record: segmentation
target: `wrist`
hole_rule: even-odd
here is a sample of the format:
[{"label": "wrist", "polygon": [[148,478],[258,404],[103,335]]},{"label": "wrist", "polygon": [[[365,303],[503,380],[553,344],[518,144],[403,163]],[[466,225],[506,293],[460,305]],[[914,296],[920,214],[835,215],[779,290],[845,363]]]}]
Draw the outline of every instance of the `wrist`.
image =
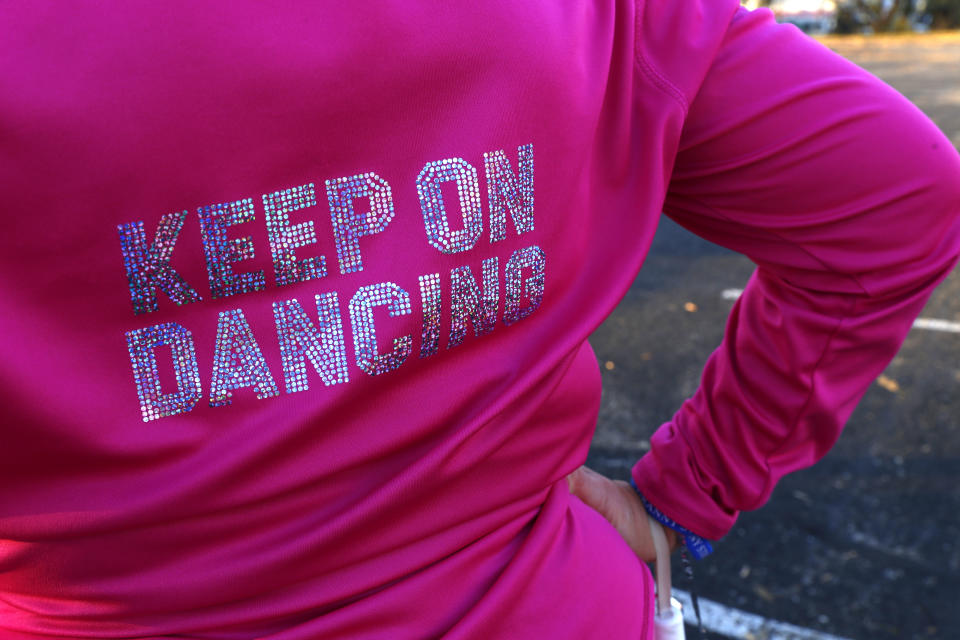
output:
[{"label": "wrist", "polygon": [[695,559],[700,560],[713,552],[713,548],[708,540],[687,529],[667,516],[654,505],[648,501],[644,495],[640,492],[633,478],[630,478],[630,484],[640,498],[645,510],[654,520],[678,534],[684,545]]}]

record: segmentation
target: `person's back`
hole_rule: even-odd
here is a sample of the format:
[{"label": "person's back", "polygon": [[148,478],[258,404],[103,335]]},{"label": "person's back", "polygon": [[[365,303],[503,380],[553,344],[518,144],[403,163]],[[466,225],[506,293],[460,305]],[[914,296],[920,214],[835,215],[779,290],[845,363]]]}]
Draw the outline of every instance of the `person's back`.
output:
[{"label": "person's back", "polygon": [[[12,7],[0,28],[0,181],[7,221],[2,247],[0,374],[5,382],[0,487],[0,625],[5,637],[353,638],[649,638],[652,605],[650,572],[603,518],[569,494],[564,477],[585,460],[600,398],[596,361],[585,340],[627,290],[650,244],[680,149],[703,132],[694,97],[729,47],[736,2],[678,5],[611,2],[573,8],[554,3],[392,4],[279,10],[238,2],[224,9],[123,4],[96,11]],[[738,509],[765,496],[741,450],[781,453],[783,433],[718,439],[717,461],[656,457],[645,464],[676,483],[678,512],[713,517],[705,501],[730,518],[711,528],[693,518],[685,524],[706,536],[722,536]],[[883,276],[879,297],[901,291],[895,321],[882,320],[887,352],[957,250],[955,221],[925,207],[929,220],[908,275]],[[801,287],[823,282],[827,307],[853,291],[860,267],[813,273],[832,243],[815,240],[791,253],[749,235],[769,271]],[[787,367],[803,372],[825,327],[806,316],[796,331],[810,341]],[[817,395],[793,379],[781,384],[784,412]],[[733,497],[725,504],[706,480],[726,463]],[[764,20],[737,16],[746,32],[783,34]],[[811,460],[803,453],[768,467],[768,479]],[[679,188],[666,205],[688,224],[692,215]],[[811,444],[821,456],[836,436],[838,417]],[[956,155],[944,148],[934,160],[956,172]],[[692,176],[712,159],[704,154],[681,167]],[[804,448],[810,435],[800,427],[785,438]],[[649,474],[634,474],[656,503]],[[843,390],[832,409],[846,409],[851,391]],[[717,230],[706,214],[701,232]]]}]

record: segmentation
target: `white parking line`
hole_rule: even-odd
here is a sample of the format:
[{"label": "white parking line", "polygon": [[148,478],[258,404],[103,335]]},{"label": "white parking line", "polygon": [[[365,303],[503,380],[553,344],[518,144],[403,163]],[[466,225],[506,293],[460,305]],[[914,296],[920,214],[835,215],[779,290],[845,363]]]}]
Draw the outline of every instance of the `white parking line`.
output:
[{"label": "white parking line", "polygon": [[[703,598],[698,598],[704,628],[710,632],[736,639],[793,640],[849,640],[838,636],[813,630],[782,622],[767,619],[760,616],[725,606]],[[683,604],[684,621],[688,624],[696,626],[696,618],[688,592],[674,589],[671,594]]]},{"label": "white parking line", "polygon": [[[955,322],[941,319],[927,318],[919,318],[912,323],[914,328],[919,329],[960,334],[960,322]],[[743,289],[726,289],[721,292],[724,300],[737,300],[743,292]]]},{"label": "white parking line", "polygon": [[955,333],[960,333],[960,323],[939,319],[918,318],[913,324],[914,328]]},{"label": "white parking line", "polygon": [[728,300],[735,300],[739,298],[743,293],[743,289],[725,289],[722,293],[723,299]]}]

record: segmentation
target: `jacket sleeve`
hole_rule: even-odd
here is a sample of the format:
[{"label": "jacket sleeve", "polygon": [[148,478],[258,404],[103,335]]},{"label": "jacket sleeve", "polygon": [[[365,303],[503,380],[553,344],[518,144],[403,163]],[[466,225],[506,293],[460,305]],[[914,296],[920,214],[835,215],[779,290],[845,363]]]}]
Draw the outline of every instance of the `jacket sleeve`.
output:
[{"label": "jacket sleeve", "polygon": [[632,470],[639,490],[668,516],[701,536],[716,539],[728,532],[739,512],[763,505],[781,476],[817,462],[832,446],[860,397],[895,354],[932,290],[952,269],[960,248],[960,156],[934,124],[897,92],[788,25],[777,25],[768,11],[736,11],[706,75],[687,97],[689,104],[664,209],[669,216],[698,235],[749,256],[758,267],[731,313],[722,343],[706,363],[699,389],[652,438],[651,449]]}]

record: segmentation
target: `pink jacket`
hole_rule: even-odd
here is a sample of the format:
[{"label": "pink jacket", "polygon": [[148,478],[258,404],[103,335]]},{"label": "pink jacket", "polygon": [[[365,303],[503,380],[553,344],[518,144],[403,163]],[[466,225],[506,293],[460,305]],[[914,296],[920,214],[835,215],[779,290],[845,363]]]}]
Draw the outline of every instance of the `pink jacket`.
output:
[{"label": "pink jacket", "polygon": [[13,4],[0,25],[0,186],[5,215],[0,244],[0,380],[0,637],[5,638],[649,638],[652,600],[650,574],[603,519],[569,495],[563,478],[585,459],[599,404],[599,374],[586,339],[614,307],[640,268],[662,210],[700,235],[747,254],[759,265],[695,394],[657,434],[633,476],[646,496],[672,518],[707,538],[724,536],[740,510],[760,506],[779,477],[824,455],[865,388],[891,358],[931,290],[950,270],[960,247],[960,157],[934,125],[894,91],[762,11],[746,13],[735,0],[426,3],[400,1],[376,3],[305,3],[299,9],[238,0],[218,9],[202,3]]}]

